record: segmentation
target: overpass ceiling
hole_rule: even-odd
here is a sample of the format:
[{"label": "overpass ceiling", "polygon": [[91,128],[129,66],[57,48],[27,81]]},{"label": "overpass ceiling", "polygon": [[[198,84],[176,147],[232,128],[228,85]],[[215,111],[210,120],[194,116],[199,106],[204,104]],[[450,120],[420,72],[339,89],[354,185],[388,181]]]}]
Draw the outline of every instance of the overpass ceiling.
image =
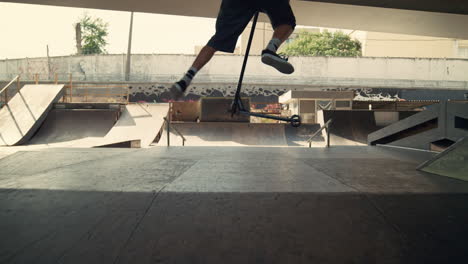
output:
[{"label": "overpass ceiling", "polygon": [[[322,0],[318,1],[298,0],[291,0],[291,4],[296,16],[298,25],[336,28],[404,34],[463,39],[468,39],[468,31],[466,27],[468,23],[468,15],[459,14],[467,12],[465,0],[349,0]],[[152,13],[213,18],[217,16],[221,0],[134,0],[130,1],[126,0],[5,0],[8,2],[85,8]],[[268,21],[267,16],[261,16],[259,21]],[[23,16],[22,21],[27,22],[28,18]],[[426,12],[436,10],[440,12]],[[35,23],[32,19],[30,23]]]},{"label": "overpass ceiling", "polygon": [[444,13],[461,14],[465,15],[468,14],[468,1],[464,0],[397,0],[301,0],[304,1],[320,2],[327,3],[340,4],[353,5],[374,7],[387,8],[400,9],[420,11],[435,12]]}]

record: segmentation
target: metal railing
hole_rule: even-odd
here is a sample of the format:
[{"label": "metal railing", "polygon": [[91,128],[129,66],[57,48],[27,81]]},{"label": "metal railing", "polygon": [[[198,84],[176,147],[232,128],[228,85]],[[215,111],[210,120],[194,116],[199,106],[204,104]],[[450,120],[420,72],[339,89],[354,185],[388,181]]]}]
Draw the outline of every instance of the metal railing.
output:
[{"label": "metal railing", "polygon": [[309,144],[309,148],[311,148],[312,144],[312,140],[318,135],[325,129],[326,130],[327,138],[327,142],[326,147],[329,148],[330,146],[330,131],[329,127],[333,120],[331,119],[329,119],[323,126],[310,137],[307,141]]},{"label": "metal railing", "polygon": [[0,97],[4,99],[3,103],[0,107],[3,107],[3,105],[7,105],[9,100],[8,91],[9,87],[15,82],[17,83],[17,92],[19,92],[20,88],[20,76],[18,75],[14,77],[5,87],[0,90]]},{"label": "metal railing", "polygon": [[[68,102],[99,102],[106,101],[106,103],[111,102],[129,104],[129,92],[128,85],[99,85],[77,84],[70,83],[64,86],[65,90],[64,98]],[[120,91],[116,91],[117,88]]]},{"label": "metal railing", "polygon": [[186,139],[178,129],[170,124],[170,120],[166,117],[164,117],[165,122],[164,123],[166,127],[167,135],[167,146],[170,146],[170,133],[171,127],[182,139],[182,146],[185,146],[185,143]]},{"label": "metal railing", "polygon": [[[66,75],[57,73],[45,76],[35,73],[25,77],[27,80],[32,80],[34,84],[45,83],[49,83],[58,84],[59,82],[64,84],[64,93],[62,102],[75,103],[83,103],[81,102],[90,103],[121,103],[128,104],[130,95],[129,90],[129,86],[124,84],[90,84],[74,81],[71,73]],[[17,77],[19,81],[19,75]]]},{"label": "metal railing", "polygon": [[[111,102],[116,103],[120,103],[129,104],[129,85],[115,85],[99,84],[101,85],[93,84],[78,84],[73,82],[73,75],[69,73],[68,83],[63,87],[65,88],[64,101],[71,103],[72,102],[102,102],[104,97],[107,103]],[[119,88],[118,92],[114,91]],[[54,78],[57,80],[57,77]]]}]

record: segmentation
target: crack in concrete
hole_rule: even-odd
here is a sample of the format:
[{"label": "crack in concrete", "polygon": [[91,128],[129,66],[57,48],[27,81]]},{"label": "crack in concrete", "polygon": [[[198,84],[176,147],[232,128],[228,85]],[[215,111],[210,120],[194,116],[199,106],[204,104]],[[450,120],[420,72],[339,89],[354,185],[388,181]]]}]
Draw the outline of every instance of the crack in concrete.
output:
[{"label": "crack in concrete", "polygon": [[120,252],[116,257],[113,262],[113,264],[115,264],[119,261],[121,254],[126,247],[127,247],[134,235],[136,231],[149,211],[150,210],[159,194],[165,189],[167,185],[166,185],[162,188],[157,192],[156,192],[151,201],[145,210],[145,211],[132,230],[132,231],[120,250],[118,251]]},{"label": "crack in concrete", "polygon": [[59,257],[57,258],[56,263],[60,263],[60,260],[65,257],[68,252],[72,249],[76,247],[76,246],[82,239],[84,237],[88,234],[94,229],[105,219],[108,214],[109,213],[106,213],[93,225],[82,235],[69,247],[67,249],[63,250]]},{"label": "crack in concrete", "polygon": [[390,221],[382,208],[380,208],[374,200],[366,193],[355,187],[344,182],[338,178],[330,175],[325,171],[310,165],[303,160],[300,160],[306,165],[311,167],[324,174],[347,187],[354,190],[362,197],[369,202],[369,203],[377,212],[379,216],[383,219],[384,223],[391,227],[400,237],[403,243],[408,244],[408,240],[405,234],[398,225]]},{"label": "crack in concrete", "polygon": [[49,234],[45,234],[37,239],[32,241],[21,248],[15,252],[10,255],[10,257],[9,257],[3,261],[0,262],[5,263],[11,263],[13,259],[28,248],[34,245],[52,235],[54,233],[47,233]]},{"label": "crack in concrete", "polygon": [[133,229],[129,236],[119,251],[119,253],[114,260],[113,264],[119,263],[118,262],[124,250],[128,245],[139,227],[142,222],[155,202],[160,193],[164,191],[165,188],[171,184],[178,178],[181,176],[197,163],[200,161],[195,161],[197,162],[194,162],[184,170],[180,172],[178,176],[174,174],[178,174],[177,173],[175,169],[173,172],[174,177],[171,181],[166,184],[158,191],[157,191],[141,217],[136,224]]}]

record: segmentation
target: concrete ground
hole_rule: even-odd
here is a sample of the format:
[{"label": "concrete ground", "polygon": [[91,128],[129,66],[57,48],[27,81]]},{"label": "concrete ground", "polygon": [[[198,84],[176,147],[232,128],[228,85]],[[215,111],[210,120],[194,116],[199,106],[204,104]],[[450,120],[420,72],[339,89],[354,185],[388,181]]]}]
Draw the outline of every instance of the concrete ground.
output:
[{"label": "concrete ground", "polygon": [[159,147],[148,149],[51,149],[15,153],[0,159],[0,263],[468,263],[468,224],[468,183],[414,170],[418,164],[431,157],[431,153],[362,146],[343,146],[326,149],[317,148]]}]

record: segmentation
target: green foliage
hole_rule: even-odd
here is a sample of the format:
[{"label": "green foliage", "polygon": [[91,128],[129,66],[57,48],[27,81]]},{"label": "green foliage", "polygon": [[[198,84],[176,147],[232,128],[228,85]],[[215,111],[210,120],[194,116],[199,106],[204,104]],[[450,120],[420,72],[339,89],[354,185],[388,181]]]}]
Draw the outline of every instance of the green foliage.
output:
[{"label": "green foliage", "polygon": [[82,46],[82,54],[106,54],[105,46],[109,43],[107,43],[106,38],[108,35],[108,23],[103,22],[102,18],[93,18],[86,14],[79,20],[80,26],[81,24],[82,36],[81,40]]},{"label": "green foliage", "polygon": [[330,56],[353,57],[362,55],[362,47],[360,41],[351,39],[347,34],[339,31],[333,33],[326,31],[319,33],[313,33],[305,31],[300,31],[295,39],[286,45],[282,51],[282,53],[291,56]]}]

